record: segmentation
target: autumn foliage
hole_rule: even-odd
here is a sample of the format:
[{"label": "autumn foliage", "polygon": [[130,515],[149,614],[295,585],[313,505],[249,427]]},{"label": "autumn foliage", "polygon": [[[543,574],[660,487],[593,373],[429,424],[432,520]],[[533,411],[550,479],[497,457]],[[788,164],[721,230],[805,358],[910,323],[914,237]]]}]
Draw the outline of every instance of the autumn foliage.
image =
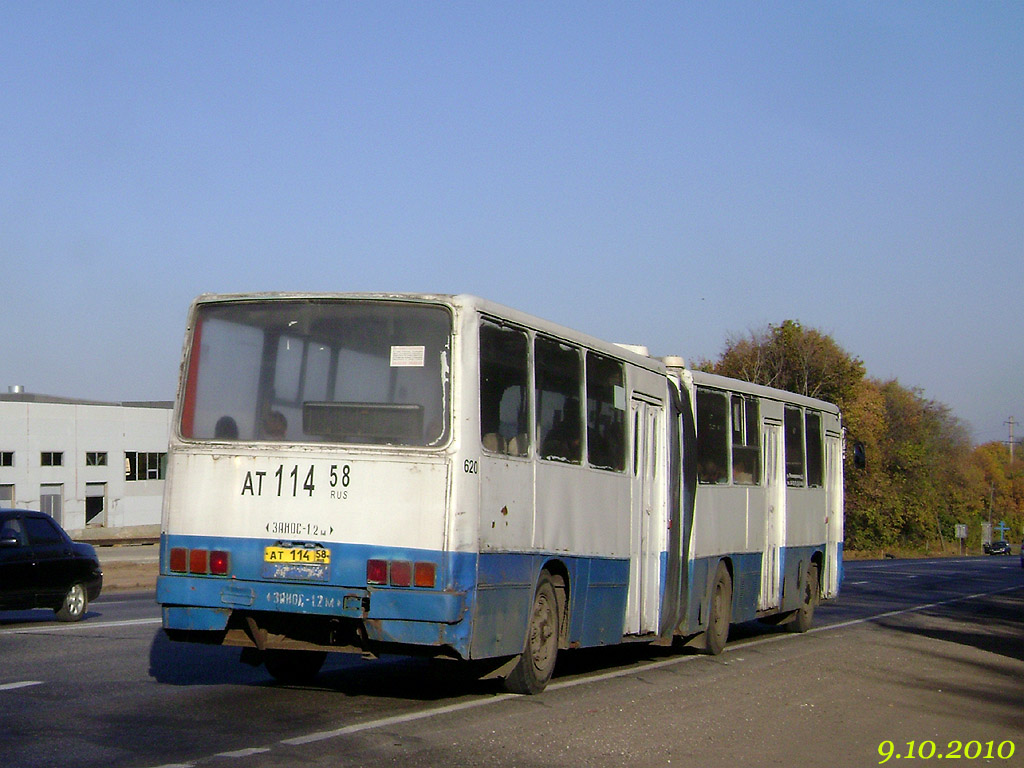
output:
[{"label": "autumn foliage", "polygon": [[[898,381],[881,381],[867,376],[863,362],[847,353],[828,335],[788,320],[742,336],[730,337],[719,360],[699,363],[702,369],[823,399],[841,407],[846,431],[845,503],[846,513],[845,542],[846,550],[872,552],[896,551],[941,552],[958,551],[955,524],[968,524],[968,550],[979,551],[983,523],[1005,521],[1010,530],[1007,535],[1016,548],[1024,527],[1024,446],[1019,447],[1012,463],[1008,446],[997,442],[973,447],[967,430],[946,405],[927,399],[922,391],[901,385]],[[863,470],[853,467],[850,445],[862,443],[868,464]]]}]

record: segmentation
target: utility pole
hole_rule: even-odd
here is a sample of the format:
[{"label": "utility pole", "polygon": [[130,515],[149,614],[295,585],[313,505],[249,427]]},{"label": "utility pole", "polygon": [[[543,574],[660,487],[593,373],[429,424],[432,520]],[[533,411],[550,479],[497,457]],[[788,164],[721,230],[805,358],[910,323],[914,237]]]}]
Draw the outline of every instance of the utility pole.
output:
[{"label": "utility pole", "polygon": [[1014,459],[1014,426],[1020,423],[1015,421],[1012,415],[1010,417],[1004,424],[1008,425],[1009,431],[1009,441],[1008,439],[1010,454],[1011,465]]}]

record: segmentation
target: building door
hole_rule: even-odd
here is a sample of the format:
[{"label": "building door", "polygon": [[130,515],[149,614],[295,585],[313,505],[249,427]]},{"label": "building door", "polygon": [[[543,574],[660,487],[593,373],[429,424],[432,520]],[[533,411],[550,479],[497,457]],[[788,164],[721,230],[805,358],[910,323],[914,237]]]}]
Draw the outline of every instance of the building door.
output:
[{"label": "building door", "polygon": [[781,551],[786,535],[785,484],[785,465],[783,455],[783,424],[766,420],[763,433],[764,476],[767,490],[767,501],[765,513],[765,538],[762,558],[761,585],[758,609],[763,610],[779,607],[781,598]]},{"label": "building door", "polygon": [[102,527],[106,525],[106,483],[86,483],[85,514],[85,522],[86,526],[91,526]]},{"label": "building door", "polygon": [[63,484],[42,484],[40,487],[40,511],[50,515],[58,524],[63,525]]},{"label": "building door", "polygon": [[658,601],[660,592],[659,533],[664,516],[665,498],[661,457],[664,449],[662,437],[664,413],[663,405],[633,398],[631,406],[632,439],[633,451],[632,455],[631,520],[629,583],[626,616],[626,634],[644,634],[658,631]]}]

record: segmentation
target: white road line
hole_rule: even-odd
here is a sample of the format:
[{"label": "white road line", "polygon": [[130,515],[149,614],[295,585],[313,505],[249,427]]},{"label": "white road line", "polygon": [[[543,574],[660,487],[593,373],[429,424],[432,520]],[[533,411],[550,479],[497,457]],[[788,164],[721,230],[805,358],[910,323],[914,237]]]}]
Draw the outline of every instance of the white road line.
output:
[{"label": "white road line", "polygon": [[[494,704],[523,697],[513,694],[501,694],[490,698],[460,703],[419,712],[384,718],[283,740],[279,743],[287,745],[300,745],[441,715]],[[642,665],[550,684],[545,690],[554,691],[634,675],[649,670],[695,661],[704,657],[697,655],[690,655],[671,658]],[[983,592],[882,613],[836,624],[813,628],[808,632],[823,632],[871,622],[880,619],[927,609],[939,606],[1020,589],[1019,585],[992,592]],[[791,634],[776,634],[725,648],[725,652],[742,652],[750,647],[799,637]]]},{"label": "white road line", "polygon": [[284,740],[278,743],[289,745],[301,745],[333,738],[340,736],[428,718],[436,716],[490,705],[507,700],[521,698],[515,694],[500,694],[490,698],[474,700],[435,708],[423,711],[404,714],[356,724],[329,731],[324,731]]},{"label": "white road line", "polygon": [[28,626],[0,629],[0,635],[13,634],[43,634],[117,627],[140,626],[160,624],[161,618],[142,619],[107,622],[91,622],[87,620],[80,622],[40,626]]},{"label": "white road line", "polygon": [[264,747],[262,748],[250,748],[227,752],[219,753],[214,757],[227,758],[242,758],[271,751],[271,747]]},{"label": "white road line", "polygon": [[0,684],[0,691],[6,691],[19,689],[43,684],[43,681],[23,681],[4,684]]},{"label": "white road line", "polygon": [[808,633],[827,631],[856,625],[903,614],[925,610],[936,607],[987,596],[992,596],[1022,589],[1020,584],[1014,586],[989,592],[982,592],[910,607],[882,613],[871,616],[830,625],[810,629]]},{"label": "white road line", "polygon": [[[299,746],[357,733],[369,731],[505,702],[524,698],[514,694],[501,694],[483,699],[477,699],[460,703],[358,723],[330,730],[316,732],[278,741],[278,745]],[[959,596],[945,600],[922,604],[811,629],[807,634],[831,631],[868,623],[882,619],[973,599],[1021,590],[1020,584],[1002,589]],[[632,667],[555,683],[547,686],[547,691],[555,691],[608,680],[640,674],[646,671],[691,662],[704,657],[696,655],[676,657]],[[725,652],[743,652],[751,647],[800,637],[796,635],[780,633],[726,647]],[[215,755],[211,757],[240,757],[270,751],[270,748],[249,748]],[[158,768],[193,768],[197,762],[209,759],[201,756],[196,762],[164,766]]]}]

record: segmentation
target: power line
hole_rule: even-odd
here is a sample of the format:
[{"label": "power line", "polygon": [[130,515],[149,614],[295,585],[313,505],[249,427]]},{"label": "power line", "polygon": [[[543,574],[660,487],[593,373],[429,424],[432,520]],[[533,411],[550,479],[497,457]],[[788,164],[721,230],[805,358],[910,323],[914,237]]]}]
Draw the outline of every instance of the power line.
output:
[{"label": "power line", "polygon": [[1014,459],[1014,426],[1020,423],[1015,421],[1013,416],[1011,415],[1008,420],[1003,423],[1008,425],[1009,431],[1009,441],[1008,439],[1010,454],[1011,465]]}]

